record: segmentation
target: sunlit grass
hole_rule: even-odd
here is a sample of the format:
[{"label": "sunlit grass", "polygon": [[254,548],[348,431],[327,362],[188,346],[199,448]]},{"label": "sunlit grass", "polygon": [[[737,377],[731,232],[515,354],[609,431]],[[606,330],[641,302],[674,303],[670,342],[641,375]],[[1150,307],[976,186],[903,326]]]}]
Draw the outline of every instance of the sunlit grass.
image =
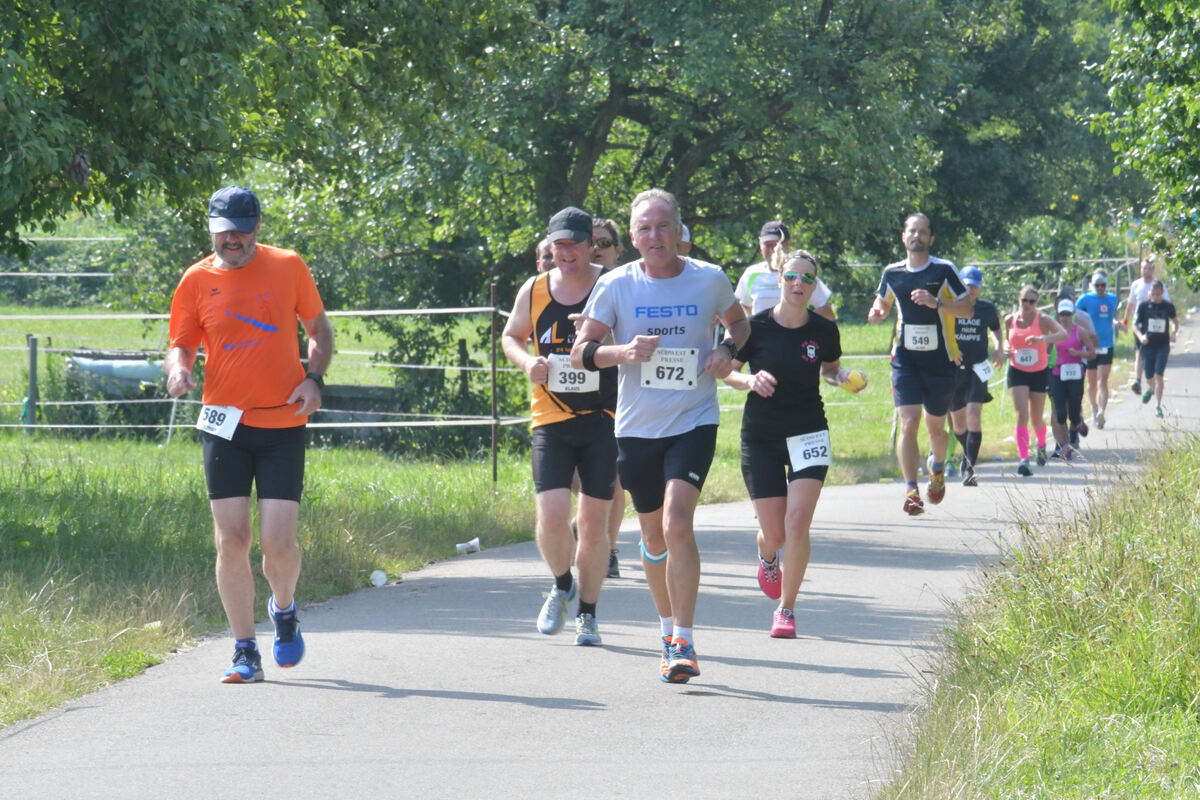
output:
[{"label": "sunlit grass", "polygon": [[[226,624],[213,579],[212,529],[198,444],[180,439],[168,447],[132,442],[77,442],[4,437],[0,479],[0,615],[0,725],[28,716],[157,662],[173,649],[204,633],[223,630]],[[490,462],[455,463],[453,470],[436,463],[399,462],[367,451],[311,449],[299,530],[304,558],[300,597],[303,604],[363,587],[371,570],[381,568],[393,576],[455,553],[454,544],[478,536],[490,547],[529,538],[532,530],[532,493],[526,461],[507,457],[500,462],[500,479],[493,487]],[[268,588],[260,578],[257,592],[264,598]]]},{"label": "sunlit grass", "polygon": [[945,642],[945,656],[925,688],[925,705],[914,721],[915,743],[907,752],[902,770],[879,797],[939,800],[946,797],[1111,798],[1177,798],[1200,794],[1200,600],[1200,502],[1196,490],[1200,476],[1200,452],[1196,438],[1187,436],[1174,451],[1160,453],[1148,475],[1138,481],[1114,480],[1083,516],[1047,529],[1045,520],[1030,520],[1023,539],[985,578],[979,592],[961,603]]}]

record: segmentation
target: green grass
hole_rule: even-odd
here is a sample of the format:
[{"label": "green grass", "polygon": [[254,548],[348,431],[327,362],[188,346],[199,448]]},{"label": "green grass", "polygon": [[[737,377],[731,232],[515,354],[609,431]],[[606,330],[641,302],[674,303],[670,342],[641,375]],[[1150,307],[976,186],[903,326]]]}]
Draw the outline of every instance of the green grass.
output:
[{"label": "green grass", "polygon": [[[0,585],[0,725],[31,716],[102,685],[140,672],[190,640],[226,627],[212,577],[211,526],[198,447],[186,432],[165,448],[151,442],[58,440],[48,433],[27,440],[16,434],[0,434],[5,457],[0,467]],[[486,458],[445,469],[440,463],[394,460],[374,452],[348,449],[310,449],[301,522],[303,603],[364,587],[367,573],[381,567],[394,576],[454,553],[454,543],[479,535],[489,547],[531,538],[533,505],[527,455],[503,455],[496,487]],[[847,366],[865,370],[871,385],[857,396],[823,386],[836,457],[829,484],[895,479],[899,472],[889,449],[892,408],[887,351],[889,325],[843,327]],[[30,332],[52,336],[54,346],[160,347],[164,332],[135,321],[29,322]],[[740,472],[739,426],[744,394],[721,391],[722,417],[716,457],[701,499],[709,503],[745,499]],[[997,401],[985,406],[985,455],[1011,456],[1011,409]],[[338,318],[340,348],[382,350],[387,344],[358,320]],[[0,398],[20,398],[22,364],[0,369]],[[0,307],[0,315],[21,310]]]},{"label": "green grass", "polygon": [[[25,440],[14,436],[3,439],[5,457],[0,468],[0,607],[0,725],[31,716],[109,682],[135,674],[197,636],[227,627],[212,577],[213,545],[198,444],[178,440],[168,447],[132,442]],[[300,529],[304,559],[302,602],[312,602],[364,586],[369,572],[380,567],[393,576],[455,553],[454,543],[479,536],[487,548],[529,538],[533,523],[532,489],[525,459],[505,458],[495,488],[487,459],[455,464],[453,471],[434,463],[396,462],[369,451],[312,449],[309,454]],[[260,580],[259,597],[266,597],[266,585]]]},{"label": "green grass", "polygon": [[1196,491],[1200,474],[1200,441],[1188,436],[1173,451],[1159,453],[1148,475],[1133,483],[1114,474],[1104,497],[1079,518],[1049,531],[1038,520],[1030,520],[1021,543],[987,574],[980,591],[962,603],[945,641],[945,655],[925,689],[925,704],[915,723],[915,741],[898,776],[880,794],[880,798],[1174,798],[1200,795],[1200,535],[1200,504]]},{"label": "green grass", "polygon": [[[64,357],[51,349],[116,350],[146,350],[165,355],[167,343],[167,322],[163,320],[116,319],[112,320],[48,320],[4,319],[15,316],[108,314],[110,310],[103,308],[84,308],[32,307],[0,304],[0,401],[19,401],[26,393],[28,369],[27,334],[38,337],[40,375],[47,359]],[[363,317],[332,317],[336,352],[329,378],[332,383],[371,386],[392,386],[395,380],[393,370],[376,365],[392,344],[386,335],[371,327]],[[473,339],[474,328],[484,319],[479,314],[462,320],[463,335]],[[418,324],[422,317],[416,317],[413,324]]]}]

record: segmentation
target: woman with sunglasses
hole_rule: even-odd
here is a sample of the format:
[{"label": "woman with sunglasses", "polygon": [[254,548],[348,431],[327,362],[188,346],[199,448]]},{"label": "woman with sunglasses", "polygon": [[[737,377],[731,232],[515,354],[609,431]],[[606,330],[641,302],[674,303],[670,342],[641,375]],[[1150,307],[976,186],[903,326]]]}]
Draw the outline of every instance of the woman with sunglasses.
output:
[{"label": "woman with sunglasses", "polygon": [[1087,314],[1077,315],[1074,301],[1069,297],[1061,297],[1057,302],[1057,320],[1066,332],[1068,338],[1055,344],[1055,358],[1049,381],[1049,393],[1052,403],[1052,424],[1056,447],[1055,455],[1067,461],[1075,459],[1070,433],[1085,427],[1082,417],[1082,400],[1084,392],[1085,360],[1094,357],[1097,339]]},{"label": "woman with sunglasses", "polygon": [[1017,471],[1020,476],[1027,477],[1033,474],[1030,464],[1030,443],[1028,426],[1031,420],[1035,427],[1038,466],[1044,466],[1047,460],[1044,412],[1050,372],[1047,346],[1067,339],[1067,333],[1054,318],[1039,311],[1037,305],[1039,294],[1033,285],[1025,284],[1019,292],[1019,309],[1006,317],[1003,328],[1006,334],[1005,352],[1009,362],[1007,381],[1017,414],[1015,435],[1020,461]]},{"label": "woman with sunglasses", "polygon": [[616,266],[623,250],[619,225],[612,219],[595,217],[593,221],[593,242],[592,261],[608,269]]},{"label": "woman with sunglasses", "polygon": [[[592,221],[593,235],[592,262],[601,265],[607,271],[615,267],[623,251],[620,228],[616,221],[606,218],[594,217]],[[618,537],[626,506],[625,495],[618,476],[609,518],[609,538],[610,550],[606,578],[620,578]]]},{"label": "woman with sunglasses", "polygon": [[[833,455],[818,380],[841,386],[849,375],[840,365],[840,336],[837,324],[808,309],[817,283],[815,259],[802,249],[790,252],[775,250],[771,267],[781,296],[775,306],[750,317],[751,336],[738,353],[725,383],[748,392],[742,420],[742,473],[762,530],[757,534],[759,586],[769,598],[779,600],[769,634],[776,638],[796,638],[794,605],[810,556],[809,527]],[[745,362],[751,366],[748,375],[738,371]]]}]

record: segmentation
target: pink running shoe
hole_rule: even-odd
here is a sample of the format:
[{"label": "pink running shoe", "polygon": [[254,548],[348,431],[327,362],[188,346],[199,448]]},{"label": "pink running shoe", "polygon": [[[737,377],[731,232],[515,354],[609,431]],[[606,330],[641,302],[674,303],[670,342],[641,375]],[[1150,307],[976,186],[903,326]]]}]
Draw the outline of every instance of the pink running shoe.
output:
[{"label": "pink running shoe", "polygon": [[758,560],[758,570],[757,574],[759,587],[769,599],[779,599],[781,595],[781,585],[778,554],[776,552],[776,557],[770,565],[765,565],[761,557]]},{"label": "pink running shoe", "polygon": [[794,613],[791,609],[779,608],[774,612],[773,619],[773,623],[770,632],[771,638],[786,638],[791,639],[796,638],[796,633]]}]

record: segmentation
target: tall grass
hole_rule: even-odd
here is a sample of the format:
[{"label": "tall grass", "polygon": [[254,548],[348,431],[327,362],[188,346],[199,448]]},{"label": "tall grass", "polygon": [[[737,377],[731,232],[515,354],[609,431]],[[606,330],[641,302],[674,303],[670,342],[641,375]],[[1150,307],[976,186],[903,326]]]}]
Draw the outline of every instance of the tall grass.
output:
[{"label": "tall grass", "polygon": [[1132,484],[1117,475],[1085,514],[1050,529],[1031,521],[1020,544],[983,577],[980,591],[961,603],[945,640],[945,656],[925,689],[924,705],[914,722],[914,742],[897,777],[878,795],[882,798],[1170,798],[1200,796],[1200,496],[1200,439],[1188,436],[1173,451],[1161,453],[1146,476]]},{"label": "tall grass", "polygon": [[[198,636],[226,628],[213,577],[212,525],[205,492],[198,444],[177,441],[168,447],[132,442],[56,442],[7,438],[0,475],[0,653],[0,725],[26,717],[113,680],[133,675]],[[379,567],[394,575],[455,552],[453,544],[479,535],[487,547],[529,538],[532,527],[532,494],[526,462],[508,456],[500,465],[500,479],[493,487],[490,463],[397,463],[372,452],[313,449],[309,454],[299,533],[304,554],[300,601],[309,603],[365,585],[365,575]],[[267,586],[259,579],[259,596],[266,597]]]}]

